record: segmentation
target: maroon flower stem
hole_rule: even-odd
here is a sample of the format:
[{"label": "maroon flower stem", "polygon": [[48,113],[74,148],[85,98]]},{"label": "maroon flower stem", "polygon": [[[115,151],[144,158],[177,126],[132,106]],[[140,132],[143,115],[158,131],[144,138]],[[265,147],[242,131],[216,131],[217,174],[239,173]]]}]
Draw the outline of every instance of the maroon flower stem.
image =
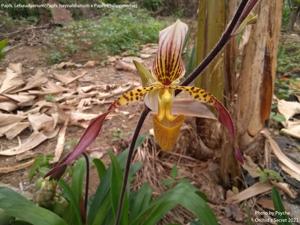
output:
[{"label": "maroon flower stem", "polygon": [[145,108],[141,114],[138,122],[135,129],[131,143],[129,149],[126,163],[123,180],[122,187],[120,195],[120,198],[117,211],[115,225],[117,225],[119,224],[122,213],[122,211],[124,200],[126,190],[127,186],[129,173],[132,159],[135,147],[136,141],[139,135],[140,131],[147,116],[151,110],[147,107],[145,105]]},{"label": "maroon flower stem", "polygon": [[85,152],[83,153],[82,154],[85,160],[86,166],[86,173],[85,188],[84,205],[84,216],[83,218],[85,224],[87,220],[86,219],[88,204],[88,199],[89,187],[90,167],[89,169],[90,165],[88,156]]},{"label": "maroon flower stem", "polygon": [[[211,51],[203,60],[190,74],[180,85],[183,86],[189,85],[192,82],[205,70],[212,61],[229,41],[233,33],[238,26],[240,22],[240,18],[244,15],[244,11],[248,3],[248,0],[242,0],[234,16],[219,40],[215,46]],[[176,90],[175,95],[178,95],[181,91],[182,90]]]}]

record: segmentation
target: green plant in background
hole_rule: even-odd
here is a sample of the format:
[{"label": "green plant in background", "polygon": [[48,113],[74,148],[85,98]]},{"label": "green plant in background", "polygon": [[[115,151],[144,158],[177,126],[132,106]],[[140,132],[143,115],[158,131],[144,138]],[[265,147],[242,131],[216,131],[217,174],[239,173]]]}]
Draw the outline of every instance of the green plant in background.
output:
[{"label": "green plant in background", "polygon": [[159,8],[160,7],[163,5],[163,0],[139,0],[138,3],[140,6],[148,10],[153,11],[157,11]]},{"label": "green plant in background", "polygon": [[289,2],[291,0],[285,0],[284,3],[282,10],[282,27],[285,28],[286,28],[289,22],[289,20],[291,12],[291,6]]},{"label": "green plant in background", "polygon": [[[11,219],[6,225],[16,225],[24,222],[35,225],[81,225],[85,224],[90,225],[108,225],[114,223],[117,209],[122,181],[124,166],[128,151],[125,151],[117,157],[110,153],[111,164],[107,169],[100,159],[93,159],[100,181],[100,183],[95,194],[85,201],[88,188],[84,184],[85,176],[85,172],[89,170],[84,160],[78,160],[70,171],[70,181],[60,180],[58,184],[60,191],[55,191],[56,184],[51,181],[44,180],[41,187],[45,188],[35,197],[40,205],[48,208],[46,209],[36,205],[19,194],[7,188],[0,188],[0,207],[2,210],[2,217]],[[136,191],[128,189],[126,195],[121,224],[126,225],[154,225],[163,218],[164,215],[176,206],[180,205],[193,213],[202,224],[212,225],[217,224],[215,216],[203,199],[196,188],[186,181],[180,181],[166,192],[153,199],[153,191],[149,185],[145,183]],[[142,163],[138,162],[132,165],[129,178],[130,183],[134,180],[134,176],[141,167]],[[139,138],[138,143],[142,144],[143,138]],[[173,175],[177,173],[174,168]]]},{"label": "green plant in background", "polygon": [[56,29],[54,33],[50,38],[53,52],[50,56],[49,62],[56,63],[79,52],[86,52],[90,58],[95,56],[104,58],[109,55],[114,55],[126,51],[130,53],[137,53],[141,44],[156,42],[159,30],[163,27],[164,23],[151,17],[145,10],[137,9],[124,9],[120,10],[114,10],[97,21],[85,20],[76,21],[65,27]]},{"label": "green plant in background", "polygon": [[112,133],[112,141],[116,141],[121,140],[124,136],[124,132],[119,128],[117,128],[113,130]]},{"label": "green plant in background", "polygon": [[0,42],[0,60],[4,58],[5,53],[4,50],[8,43],[8,40],[6,39],[2,40]]},{"label": "green plant in background", "polygon": [[[27,7],[16,7],[13,5],[18,5],[18,4],[22,5],[37,4],[39,3],[39,1],[31,0],[1,0],[0,11],[1,10],[8,13],[8,15],[14,19],[20,19],[29,18],[29,20],[37,20],[33,18],[37,18],[39,14],[38,12],[38,8],[31,7],[33,8]],[[7,7],[2,7],[1,5],[7,5]]]},{"label": "green plant in background", "polygon": [[283,179],[278,172],[274,171],[275,170],[267,169],[266,168],[259,171],[259,181],[262,182],[275,181],[282,182],[283,180]]},{"label": "green plant in background", "polygon": [[300,43],[298,42],[294,43],[290,42],[285,42],[287,43],[282,43],[279,47],[279,49],[277,59],[277,64],[278,62],[277,68],[277,72],[282,73],[286,73],[290,72],[294,69],[299,68],[300,64]]},{"label": "green plant in background", "polygon": [[48,169],[49,171],[50,164],[50,160],[54,157],[47,155],[40,155],[36,157],[34,162],[29,171],[29,174],[28,174],[30,181],[36,175],[44,176],[47,172]]}]

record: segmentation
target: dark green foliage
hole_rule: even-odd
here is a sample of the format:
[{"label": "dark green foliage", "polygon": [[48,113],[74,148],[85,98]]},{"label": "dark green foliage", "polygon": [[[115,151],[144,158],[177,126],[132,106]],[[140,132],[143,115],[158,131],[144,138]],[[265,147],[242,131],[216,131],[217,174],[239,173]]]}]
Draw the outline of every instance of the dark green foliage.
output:
[{"label": "dark green foliage", "polygon": [[153,11],[157,11],[159,8],[160,7],[163,5],[163,0],[139,0],[138,3],[140,6],[148,10]]},{"label": "dark green foliage", "polygon": [[[156,198],[153,199],[151,187],[146,183],[136,191],[129,189],[126,194],[124,204],[122,211],[121,225],[155,225],[172,209],[180,205],[192,212],[203,225],[216,225],[217,221],[213,213],[201,196],[198,194],[198,190],[186,181],[183,180],[176,183],[166,192]],[[60,198],[65,198],[69,204],[64,204],[64,208],[60,210],[59,217],[49,210],[39,207],[15,192],[6,188],[0,188],[0,209],[4,210],[0,216],[0,221],[13,221],[17,218],[21,220],[17,223],[13,223],[9,222],[9,225],[26,224],[22,221],[26,221],[30,224],[37,225],[83,225],[85,216],[82,210],[83,188],[85,173],[85,162],[80,158],[75,164],[70,172],[71,180],[67,182],[63,180],[58,181],[61,191]],[[128,151],[126,150],[117,157],[110,153],[111,164],[107,169],[102,161],[98,159],[93,160],[98,172],[100,180],[100,184],[94,196],[89,199],[87,221],[87,225],[113,225],[119,201],[119,197],[122,184],[123,174]],[[142,167],[142,163],[134,163],[131,167],[129,179],[130,184],[138,170]],[[175,166],[170,173],[175,180],[177,174],[177,169]],[[139,138],[136,147],[142,143],[143,138]]]},{"label": "dark green foliage", "polygon": [[291,12],[291,7],[289,3],[287,2],[290,0],[285,0],[284,3],[284,5],[282,9],[282,27],[285,28],[286,28],[289,22],[289,20]]},{"label": "dark green foliage", "polygon": [[39,1],[29,0],[1,0],[1,3],[0,10],[7,12],[9,16],[10,16],[15,19],[26,18],[30,17],[34,17],[38,16],[38,13],[37,8],[21,7],[17,7],[17,5],[40,4],[37,2]]},{"label": "dark green foliage", "polygon": [[286,42],[288,43],[282,43],[279,47],[277,62],[278,62],[277,69],[278,72],[281,73],[286,73],[291,71],[296,68],[299,68],[300,64],[300,43]]},{"label": "dark green foliage", "polygon": [[65,221],[58,216],[52,212],[46,209],[37,206],[32,202],[27,199],[16,192],[4,187],[0,187],[0,209],[4,210],[5,214],[19,219],[20,220],[25,221],[33,225],[68,225]]}]

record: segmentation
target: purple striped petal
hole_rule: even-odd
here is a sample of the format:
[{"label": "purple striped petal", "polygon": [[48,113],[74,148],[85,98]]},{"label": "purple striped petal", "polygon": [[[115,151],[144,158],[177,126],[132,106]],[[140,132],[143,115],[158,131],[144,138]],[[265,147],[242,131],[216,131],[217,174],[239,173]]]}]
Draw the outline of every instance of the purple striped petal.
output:
[{"label": "purple striped petal", "polygon": [[158,81],[165,85],[168,85],[179,78],[184,74],[185,70],[181,55],[183,47],[186,34],[188,29],[187,25],[179,20],[178,19],[175,23],[161,31],[159,35],[159,45],[157,54],[152,67],[152,73],[157,77]]}]

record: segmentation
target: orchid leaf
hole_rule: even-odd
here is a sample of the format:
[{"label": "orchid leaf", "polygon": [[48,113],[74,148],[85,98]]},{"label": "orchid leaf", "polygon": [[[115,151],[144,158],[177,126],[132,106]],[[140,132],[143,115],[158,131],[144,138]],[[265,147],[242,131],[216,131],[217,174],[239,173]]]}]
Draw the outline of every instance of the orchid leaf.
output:
[{"label": "orchid leaf", "polygon": [[[132,221],[131,225],[154,225],[168,212],[172,209],[179,205],[180,205],[192,212],[204,225],[216,225],[218,224],[215,216],[204,200],[200,196],[196,194],[196,188],[186,182],[182,182],[178,184],[174,188],[170,190],[154,201],[142,212],[139,215],[134,221]],[[190,200],[193,199],[193,201]]]},{"label": "orchid leaf", "polygon": [[68,209],[67,209],[65,217],[66,217],[66,220],[68,220],[69,224],[76,225],[82,225],[81,215],[80,210],[80,204],[77,202],[76,197],[71,188],[65,181],[61,180],[58,183],[61,189],[64,196],[69,203],[70,204]]},{"label": "orchid leaf", "polygon": [[[112,177],[112,164],[110,167],[106,169],[104,174],[102,174],[100,185],[98,187],[96,191],[96,193],[91,203],[89,208],[88,219],[88,224],[97,225],[101,224],[112,210],[111,198],[109,192],[110,192]],[[125,166],[124,161],[125,163],[128,153],[128,149],[127,149],[117,156],[117,164],[119,164],[122,171],[124,170]],[[131,180],[133,175],[137,173],[137,171],[141,168],[141,164],[139,163],[134,163],[131,167],[129,177],[129,181]],[[144,136],[139,136],[136,142],[135,149],[143,143],[145,138]]]},{"label": "orchid leaf", "polygon": [[72,172],[72,174],[71,189],[74,194],[75,199],[77,204],[79,205],[82,197],[83,186],[84,182],[84,178],[86,169],[86,165],[84,159],[81,159],[77,161],[73,167]]},{"label": "orchid leaf", "polygon": [[33,225],[67,225],[67,223],[61,218],[52,212],[44,208],[39,207],[18,193],[12,190],[5,187],[0,187],[0,209],[2,209],[6,215],[14,217],[29,223]]},{"label": "orchid leaf", "polygon": [[106,169],[104,163],[99,159],[93,159],[93,162],[97,170],[98,176],[100,181],[102,181],[102,179],[103,179],[106,172]]},{"label": "orchid leaf", "polygon": [[143,87],[150,85],[155,81],[150,71],[142,64],[135,60],[133,60],[133,62],[141,79]]},{"label": "orchid leaf", "polygon": [[[111,183],[111,190],[110,190],[112,206],[114,214],[115,215],[117,214],[118,204],[122,186],[122,182],[123,178],[122,171],[120,164],[117,160],[115,156],[110,152],[109,154],[111,159],[112,170]],[[128,197],[126,193],[123,207],[122,208],[121,224],[124,225],[128,225]]]},{"label": "orchid leaf", "polygon": [[130,206],[131,204],[130,211],[130,221],[133,221],[139,214],[145,210],[146,210],[150,203],[152,198],[152,192],[153,192],[149,184],[147,183],[146,183],[136,192],[131,192],[130,197]]}]

